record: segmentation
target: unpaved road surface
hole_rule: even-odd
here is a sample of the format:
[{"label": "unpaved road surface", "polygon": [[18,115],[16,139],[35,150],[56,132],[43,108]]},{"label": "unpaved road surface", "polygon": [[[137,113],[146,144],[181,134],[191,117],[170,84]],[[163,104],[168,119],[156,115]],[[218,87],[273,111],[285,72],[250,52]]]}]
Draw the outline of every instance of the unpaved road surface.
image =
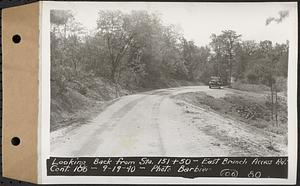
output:
[{"label": "unpaved road surface", "polygon": [[[231,89],[210,89],[206,86],[189,86],[151,91],[122,97],[115,100],[104,111],[87,123],[80,125],[71,126],[55,131],[51,133],[51,155],[54,156],[195,156],[197,157],[206,156],[273,156],[286,155],[285,145],[281,144],[281,138],[275,135],[248,126],[232,119],[224,117],[212,111],[191,105],[183,101],[173,99],[172,97],[181,93],[203,91],[212,96],[218,98],[222,97],[231,92]],[[276,150],[267,148],[271,144],[276,146]]]}]

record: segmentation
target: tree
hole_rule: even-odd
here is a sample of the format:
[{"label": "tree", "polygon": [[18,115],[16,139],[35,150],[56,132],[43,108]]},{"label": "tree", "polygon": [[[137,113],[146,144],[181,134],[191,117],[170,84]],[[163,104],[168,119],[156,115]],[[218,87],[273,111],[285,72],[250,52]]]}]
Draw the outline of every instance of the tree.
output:
[{"label": "tree", "polygon": [[[58,32],[63,33],[63,36],[66,37],[67,27],[68,29],[67,24],[69,21],[74,19],[73,14],[72,15],[71,11],[63,10],[51,10],[50,13],[50,17],[51,27],[52,33],[54,33]],[[62,31],[61,29],[62,26]]]},{"label": "tree", "polygon": [[[237,46],[236,53],[236,57],[235,57],[237,62],[235,66],[236,77],[238,80],[245,79],[245,78],[251,82],[249,83],[258,83],[257,75],[251,71],[251,64],[249,65],[250,61],[251,63],[255,57],[257,53],[258,48],[258,44],[255,41],[251,40],[247,40],[245,41],[241,41],[241,43]],[[249,70],[250,68],[250,72]]]},{"label": "tree", "polygon": [[226,30],[221,32],[223,33],[220,35],[222,43],[223,43],[223,48],[225,55],[228,60],[229,72],[229,85],[231,84],[231,80],[233,73],[232,71],[233,67],[234,59],[236,55],[236,50],[239,44],[241,35],[237,34],[235,31],[231,30]]},{"label": "tree", "polygon": [[212,34],[211,36],[211,40],[210,45],[214,54],[213,52],[212,56],[214,60],[216,65],[214,65],[214,74],[215,76],[219,76],[224,80],[226,79],[227,81],[227,72],[225,71],[224,70],[226,66],[225,65],[224,54],[223,47],[223,43],[222,39],[220,35],[218,37],[216,34]]},{"label": "tree", "polygon": [[199,80],[199,78],[201,78],[208,79],[203,74],[205,67],[206,69],[206,64],[210,55],[210,49],[207,47],[197,47],[193,41],[188,41],[183,37],[182,36],[180,47],[181,47],[182,59],[187,70],[187,79],[190,80]]},{"label": "tree", "polygon": [[287,10],[283,10],[278,12],[279,16],[278,18],[272,17],[267,18],[266,21],[266,26],[272,23],[272,22],[276,22],[277,24],[282,22],[285,18],[289,16],[289,11]]},{"label": "tree", "polygon": [[[233,64],[235,60],[236,55],[236,51],[239,45],[241,35],[237,34],[235,31],[231,30],[226,30],[222,31],[222,34],[218,35],[212,34],[211,39],[213,40],[210,44],[215,54],[215,58],[217,62],[218,66],[218,71],[220,77],[221,75],[222,74],[226,74],[226,78],[230,86],[231,79],[233,75]],[[226,68],[224,70],[224,63]]]},{"label": "tree", "polygon": [[129,21],[125,15],[120,11],[100,11],[98,15],[97,25],[98,33],[105,41],[107,51],[109,55],[109,59],[111,66],[111,80],[115,83],[117,83],[117,79],[119,78],[122,59],[128,50],[130,45],[133,40],[133,34],[129,32],[127,25]]},{"label": "tree", "polygon": [[278,44],[273,45],[271,41],[266,40],[266,41],[260,41],[255,61],[256,62],[252,62],[252,66],[251,68],[254,74],[258,77],[260,82],[266,85],[270,88],[270,97],[269,95],[270,104],[268,104],[270,108],[271,114],[271,120],[276,123],[273,125],[278,125],[278,89],[277,78],[281,76],[286,77],[288,58],[287,60],[288,48],[285,44],[280,45]]}]

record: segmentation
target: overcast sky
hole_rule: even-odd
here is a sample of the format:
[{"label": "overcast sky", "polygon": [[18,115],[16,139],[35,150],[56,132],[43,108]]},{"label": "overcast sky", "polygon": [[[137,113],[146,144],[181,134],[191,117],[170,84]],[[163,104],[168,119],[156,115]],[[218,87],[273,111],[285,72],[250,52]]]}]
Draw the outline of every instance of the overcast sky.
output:
[{"label": "overcast sky", "polygon": [[[89,29],[93,29],[96,28],[96,24],[97,14],[99,10],[114,10],[118,9],[125,12],[129,12],[133,10],[146,10],[160,14],[162,19],[165,24],[171,24],[180,25],[184,35],[187,39],[192,40],[200,46],[208,44],[210,41],[210,35],[213,33],[220,34],[222,30],[231,29],[242,35],[242,40],[254,40],[258,41],[263,40],[270,40],[274,42],[283,43],[290,39],[291,31],[297,23],[296,17],[297,13],[296,7],[297,7],[296,3],[201,3],[159,2],[155,3],[135,2],[128,3],[116,2],[90,2],[78,3],[66,2],[62,3],[60,2],[52,6],[58,9],[68,9],[73,11],[76,19]],[[270,17],[279,17],[278,12],[284,10],[289,10],[289,16],[282,23],[278,24],[274,22],[267,26],[265,24],[266,19]]]}]

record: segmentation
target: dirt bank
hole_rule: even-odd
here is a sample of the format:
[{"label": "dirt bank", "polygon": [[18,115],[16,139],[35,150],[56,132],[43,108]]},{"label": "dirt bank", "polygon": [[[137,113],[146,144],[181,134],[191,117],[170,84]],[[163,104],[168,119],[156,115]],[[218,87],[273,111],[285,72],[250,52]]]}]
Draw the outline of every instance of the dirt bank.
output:
[{"label": "dirt bank", "polygon": [[[278,114],[279,122],[277,127],[274,123],[276,123],[270,119],[270,111],[267,105],[267,95],[250,92],[239,91],[235,90],[227,89],[228,91],[224,96],[220,97],[215,97],[211,95],[207,92],[195,92],[180,94],[173,97],[175,99],[179,101],[177,103],[182,105],[186,110],[186,112],[191,112],[188,105],[190,105],[202,108],[208,111],[213,112],[226,118],[232,119],[239,122],[240,124],[250,128],[254,134],[257,133],[262,133],[265,137],[269,139],[269,144],[266,144],[266,148],[272,151],[281,151],[274,146],[287,146],[287,108],[286,101],[282,98],[280,102],[279,109],[279,116]],[[221,137],[225,134],[220,133],[219,135],[216,130],[215,132],[210,134],[215,134]],[[213,131],[215,130],[207,130],[207,134]],[[221,90],[212,90],[216,92]],[[283,144],[277,144],[275,143],[282,143]],[[196,119],[197,117],[193,118]]]}]

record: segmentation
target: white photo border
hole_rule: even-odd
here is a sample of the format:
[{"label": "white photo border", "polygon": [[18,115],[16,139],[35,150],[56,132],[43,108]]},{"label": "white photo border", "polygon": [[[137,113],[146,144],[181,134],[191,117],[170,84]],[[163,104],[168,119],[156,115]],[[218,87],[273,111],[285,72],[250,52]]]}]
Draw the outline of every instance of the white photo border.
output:
[{"label": "white photo border", "polygon": [[[50,9],[72,9],[72,3],[93,3],[98,6],[101,6],[101,3],[116,3],[120,4],[125,3],[132,3],[132,7],[136,3],[158,3],[162,6],[167,3],[205,3],[199,2],[69,2],[42,1],[40,4],[40,45],[39,80],[39,127],[38,132],[39,136],[38,147],[39,154],[38,167],[38,182],[44,184],[69,184],[73,183],[80,184],[93,184],[97,183],[106,184],[160,184],[246,184],[250,185],[257,184],[272,184],[276,185],[291,184],[295,184],[297,175],[297,123],[297,71],[298,31],[297,8],[297,2],[263,2],[271,5],[276,3],[289,4],[295,8],[295,12],[291,12],[291,16],[294,20],[295,23],[293,28],[288,29],[290,37],[288,75],[288,179],[268,178],[222,178],[216,177],[212,178],[204,177],[199,177],[194,179],[190,179],[179,177],[152,177],[132,176],[128,177],[120,176],[47,176],[46,160],[50,157],[50,72]],[[254,2],[250,4],[257,3],[258,2]]]}]

